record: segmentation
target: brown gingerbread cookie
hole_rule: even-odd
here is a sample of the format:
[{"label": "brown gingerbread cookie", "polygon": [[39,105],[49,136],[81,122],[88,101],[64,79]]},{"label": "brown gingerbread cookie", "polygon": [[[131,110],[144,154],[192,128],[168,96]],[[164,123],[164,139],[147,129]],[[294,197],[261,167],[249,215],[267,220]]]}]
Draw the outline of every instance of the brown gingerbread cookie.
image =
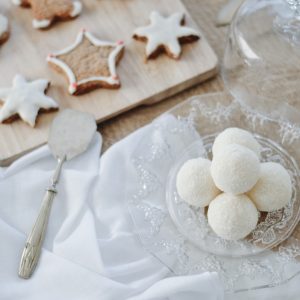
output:
[{"label": "brown gingerbread cookie", "polygon": [[21,75],[17,74],[13,79],[13,83],[11,87],[0,87],[0,103],[2,103],[0,110],[0,123],[10,123],[19,118],[20,118],[34,128],[36,120],[39,112],[53,111],[58,109],[58,104],[51,98],[45,94],[45,93],[51,83],[45,79],[39,79],[32,81],[28,81]]},{"label": "brown gingerbread cookie", "polygon": [[164,52],[170,57],[175,59],[179,58],[182,51],[181,48],[181,44],[194,42],[198,40],[200,36],[198,32],[192,28],[184,26],[184,13],[175,13],[168,17],[164,17],[155,11],[150,14],[150,23],[148,26],[142,27],[136,29],[133,34],[133,38],[137,40],[145,41],[147,42],[146,51],[146,59],[156,58],[160,53]]},{"label": "brown gingerbread cookie", "polygon": [[8,19],[4,15],[0,14],[0,44],[3,44],[8,39],[9,35],[9,30]]},{"label": "brown gingerbread cookie", "polygon": [[114,42],[103,41],[98,39],[89,32],[82,30],[79,33],[75,42],[70,46],[56,53],[49,54],[47,58],[48,63],[60,72],[64,73],[68,79],[69,85],[69,93],[73,95],[82,94],[97,88],[120,88],[120,81],[116,71],[116,66],[122,56],[124,49],[124,45],[122,41],[114,43]]},{"label": "brown gingerbread cookie", "polygon": [[16,5],[24,7],[31,7],[33,12],[33,19],[32,23],[33,27],[41,29],[49,27],[54,21],[59,20],[66,20],[77,17],[81,13],[82,9],[82,5],[80,1],[76,0],[77,1],[69,0],[11,0]]}]

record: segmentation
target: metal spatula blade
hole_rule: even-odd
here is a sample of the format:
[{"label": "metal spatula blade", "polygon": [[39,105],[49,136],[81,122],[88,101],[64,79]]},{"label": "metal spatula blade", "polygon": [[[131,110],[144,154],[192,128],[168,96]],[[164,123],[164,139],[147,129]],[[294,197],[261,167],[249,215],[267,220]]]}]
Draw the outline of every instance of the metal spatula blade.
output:
[{"label": "metal spatula blade", "polygon": [[38,261],[45,235],[51,208],[53,200],[57,192],[56,186],[58,183],[63,164],[67,160],[69,160],[83,153],[88,147],[96,131],[96,124],[94,118],[89,114],[76,111],[70,109],[66,109],[57,115],[50,128],[48,144],[53,155],[57,160],[57,166],[51,181],[50,186],[46,189],[46,193],[42,202],[41,208],[35,223],[26,241],[20,262],[19,273],[20,278],[29,279],[33,273]]},{"label": "metal spatula blade", "polygon": [[88,147],[95,133],[96,129],[96,124],[94,118],[90,114],[84,113],[69,109],[66,109],[57,116],[53,122],[50,128],[49,136],[48,140],[48,144],[52,153],[57,159],[61,159],[65,156],[67,161],[84,152]]}]

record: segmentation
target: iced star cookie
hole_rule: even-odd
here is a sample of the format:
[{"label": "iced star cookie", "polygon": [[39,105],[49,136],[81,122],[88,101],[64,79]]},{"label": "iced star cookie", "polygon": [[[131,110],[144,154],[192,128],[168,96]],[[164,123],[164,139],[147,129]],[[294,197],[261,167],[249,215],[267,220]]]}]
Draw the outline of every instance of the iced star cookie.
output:
[{"label": "iced star cookie", "polygon": [[4,43],[7,40],[9,36],[9,30],[8,19],[4,15],[0,14],[0,44]]},{"label": "iced star cookie", "polygon": [[179,58],[182,51],[181,44],[197,41],[200,37],[199,33],[195,30],[191,28],[184,26],[184,13],[175,13],[168,17],[161,16],[158,12],[155,11],[150,14],[150,23],[148,26],[142,27],[136,29],[133,34],[133,38],[137,40],[145,41],[147,42],[146,51],[146,55],[147,59],[156,58],[160,53],[164,52],[170,57],[175,59]]},{"label": "iced star cookie", "polygon": [[31,126],[34,127],[37,116],[40,111],[50,111],[58,109],[58,104],[51,98],[45,95],[45,91],[46,91],[49,85],[49,81],[44,79],[40,79],[30,82],[26,81],[24,77],[20,75],[16,75],[13,80],[13,84],[12,87],[0,88],[0,102],[4,103],[0,109],[0,123],[9,123],[13,121],[19,117]]},{"label": "iced star cookie", "polygon": [[80,14],[82,9],[82,5],[80,1],[76,0],[16,0],[11,1],[16,5],[24,7],[31,7],[33,12],[33,19],[32,23],[33,27],[41,29],[49,27],[54,21],[61,20],[66,20],[71,19],[76,17]]},{"label": "iced star cookie", "polygon": [[60,72],[64,73],[68,79],[69,85],[68,90],[70,94],[75,95],[82,94],[97,88],[120,88],[120,81],[116,71],[116,66],[122,56],[124,49],[124,45],[123,41],[116,42],[116,43],[100,40],[85,30],[81,30],[78,35],[74,44],[58,52],[48,55],[47,59],[48,63]]}]

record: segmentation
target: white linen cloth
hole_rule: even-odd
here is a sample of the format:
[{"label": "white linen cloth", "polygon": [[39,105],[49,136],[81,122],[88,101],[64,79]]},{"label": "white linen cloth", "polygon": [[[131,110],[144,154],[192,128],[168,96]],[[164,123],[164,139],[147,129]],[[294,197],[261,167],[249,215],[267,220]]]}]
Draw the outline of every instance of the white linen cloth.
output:
[{"label": "white linen cloth", "polygon": [[43,146],[13,163],[10,167],[0,169],[0,300],[6,300],[51,300],[85,299],[92,300],[120,300],[124,299],[139,300],[153,299],[192,300],[196,299],[215,300],[223,299],[223,288],[216,273],[203,273],[199,275],[180,277],[167,277],[170,271],[143,249],[133,231],[133,225],[124,200],[126,183],[131,179],[127,169],[130,154],[140,139],[153,125],[148,125],[112,147],[99,159],[102,141],[100,135],[95,136],[91,146],[87,152],[71,161],[66,163],[58,188],[59,192],[54,200],[47,233],[39,263],[33,277],[28,280],[17,278],[18,266],[26,235],[31,229],[40,207],[41,201],[55,166],[55,162],[47,146]]}]

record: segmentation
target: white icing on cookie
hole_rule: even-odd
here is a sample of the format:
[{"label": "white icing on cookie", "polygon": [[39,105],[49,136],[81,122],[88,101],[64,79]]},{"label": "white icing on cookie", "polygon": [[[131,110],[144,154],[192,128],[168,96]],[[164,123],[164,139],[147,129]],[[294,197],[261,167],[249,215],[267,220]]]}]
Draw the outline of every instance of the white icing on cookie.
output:
[{"label": "white icing on cookie", "polygon": [[[123,42],[119,42],[115,43],[106,41],[99,40],[89,32],[82,30],[78,34],[74,44],[59,51],[53,54],[48,55],[47,61],[52,63],[56,65],[63,70],[66,74],[69,82],[69,86],[68,90],[70,94],[74,94],[77,90],[80,85],[85,84],[89,82],[99,81],[108,83],[109,85],[120,84],[120,82],[116,72],[116,60],[119,54],[124,47]],[[98,47],[105,46],[109,46],[114,47],[108,58],[108,65],[110,73],[110,77],[99,76],[95,77],[95,76],[84,79],[77,81],[74,73],[70,67],[63,61],[59,59],[60,55],[66,54],[72,51],[82,42],[84,38],[87,38],[94,46]]]},{"label": "white icing on cookie", "polygon": [[22,0],[12,0],[12,3],[18,6],[20,6],[22,4]]},{"label": "white icing on cookie", "polygon": [[184,19],[184,13],[176,13],[166,18],[160,15],[158,12],[155,11],[150,14],[150,25],[143,27],[138,28],[134,31],[134,35],[138,37],[144,37],[147,39],[146,54],[149,58],[159,47],[163,45],[168,48],[174,58],[179,58],[181,51],[181,47],[178,39],[182,37],[193,36],[199,37],[199,33],[195,30],[191,28],[181,25],[181,23]]},{"label": "white icing on cookie", "polygon": [[73,4],[73,9],[71,13],[70,14],[71,17],[75,17],[79,15],[81,13],[82,9],[82,3],[78,1],[74,1]]},{"label": "white icing on cookie", "polygon": [[40,108],[49,109],[54,108],[58,108],[58,104],[51,98],[45,95],[45,91],[49,85],[49,81],[44,79],[40,79],[30,82],[26,81],[22,75],[16,75],[13,80],[13,84],[12,87],[6,88],[0,88],[0,102],[4,103],[0,110],[0,123],[1,123],[12,116],[18,114],[22,120],[23,120],[33,127],[35,126],[35,122],[38,112]]},{"label": "white icing on cookie", "polygon": [[32,26],[35,28],[46,28],[50,26],[51,22],[51,20],[47,19],[40,20],[34,19],[32,21]]},{"label": "white icing on cookie", "polygon": [[0,37],[5,33],[9,32],[8,31],[8,21],[7,17],[3,16],[5,15],[0,14]]}]

